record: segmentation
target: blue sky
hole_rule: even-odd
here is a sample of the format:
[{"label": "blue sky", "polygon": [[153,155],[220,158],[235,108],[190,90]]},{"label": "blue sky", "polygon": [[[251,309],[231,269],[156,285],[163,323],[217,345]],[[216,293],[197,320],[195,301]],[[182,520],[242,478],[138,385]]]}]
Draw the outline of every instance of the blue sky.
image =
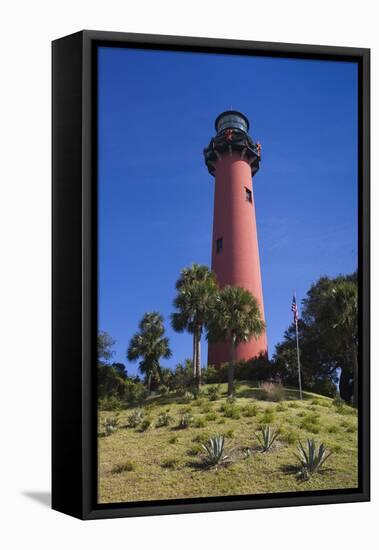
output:
[{"label": "blue sky", "polygon": [[[273,352],[292,319],[290,308],[294,288],[300,303],[310,285],[321,276],[352,272],[357,266],[357,67],[355,63],[124,49],[103,47],[99,49],[99,329],[109,332],[116,340],[114,359],[127,364],[130,373],[137,372],[137,364],[126,363],[126,347],[145,311],[159,310],[164,317],[174,356],[164,365],[173,366],[191,355],[191,335],[172,332],[169,322],[176,281],[182,268],[194,262],[210,265],[214,181],[205,168],[202,151],[214,134],[214,120],[219,113],[230,108],[242,111],[250,119],[250,135],[262,144],[262,166],[254,179],[254,186],[269,353]],[[206,342],[202,354],[206,357]]]}]

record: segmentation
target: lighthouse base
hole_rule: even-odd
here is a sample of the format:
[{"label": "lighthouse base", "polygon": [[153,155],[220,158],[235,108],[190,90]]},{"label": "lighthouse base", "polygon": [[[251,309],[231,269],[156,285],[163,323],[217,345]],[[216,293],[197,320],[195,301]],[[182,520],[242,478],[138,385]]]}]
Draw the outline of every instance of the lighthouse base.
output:
[{"label": "lighthouse base", "polygon": [[[258,340],[253,339],[252,341],[238,345],[236,349],[235,358],[235,362],[244,361],[248,361],[263,356],[267,357],[268,355],[266,335],[262,335]],[[225,363],[230,363],[230,344],[227,342],[221,342],[219,343],[209,343],[208,348],[208,364],[217,367]]]}]

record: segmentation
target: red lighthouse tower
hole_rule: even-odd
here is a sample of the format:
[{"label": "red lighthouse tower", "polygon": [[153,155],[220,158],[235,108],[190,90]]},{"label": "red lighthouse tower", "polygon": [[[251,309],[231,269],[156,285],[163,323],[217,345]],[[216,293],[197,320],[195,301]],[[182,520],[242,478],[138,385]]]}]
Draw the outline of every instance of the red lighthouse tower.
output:
[{"label": "red lighthouse tower", "polygon": [[[227,285],[243,287],[252,293],[259,305],[264,320],[264,309],[257,233],[252,178],[259,169],[260,155],[260,145],[254,144],[249,134],[249,122],[246,116],[237,111],[225,111],[218,116],[215,122],[216,135],[204,151],[205,160],[208,170],[215,178],[214,210],[212,252],[212,267],[221,288]],[[267,353],[267,340],[265,332],[260,337],[238,346],[236,352],[236,360],[247,360]],[[208,364],[219,365],[229,360],[229,347],[227,343],[208,344]]]}]

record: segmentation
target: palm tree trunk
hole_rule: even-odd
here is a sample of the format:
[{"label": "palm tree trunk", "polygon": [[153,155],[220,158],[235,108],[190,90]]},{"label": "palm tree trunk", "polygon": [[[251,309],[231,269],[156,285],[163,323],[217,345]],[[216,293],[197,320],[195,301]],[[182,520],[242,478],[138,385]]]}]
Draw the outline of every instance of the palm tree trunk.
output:
[{"label": "palm tree trunk", "polygon": [[196,374],[197,376],[196,369],[196,365],[197,357],[196,359],[197,354],[196,337],[196,333],[194,330],[193,335],[193,378],[196,379]]},{"label": "palm tree trunk", "polygon": [[152,376],[150,372],[148,375],[147,383],[148,381],[148,390],[150,394],[151,391],[151,380]]},{"label": "palm tree trunk", "polygon": [[196,328],[196,378],[196,382],[197,388],[200,388],[201,384],[201,364],[200,360],[201,354],[200,356],[201,350],[201,333],[199,328]]},{"label": "palm tree trunk", "polygon": [[234,388],[234,381],[235,359],[235,344],[234,339],[235,338],[231,337],[230,346],[230,358],[228,372],[228,397],[232,397],[233,396]]}]

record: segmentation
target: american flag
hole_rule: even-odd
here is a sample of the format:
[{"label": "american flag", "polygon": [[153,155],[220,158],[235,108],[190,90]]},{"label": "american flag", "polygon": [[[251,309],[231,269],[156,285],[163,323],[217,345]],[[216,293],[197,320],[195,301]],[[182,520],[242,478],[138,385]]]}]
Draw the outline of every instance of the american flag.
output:
[{"label": "american flag", "polygon": [[297,303],[296,301],[296,297],[294,293],[293,298],[291,308],[292,311],[294,316],[294,322],[297,322],[299,318],[298,311]]}]

